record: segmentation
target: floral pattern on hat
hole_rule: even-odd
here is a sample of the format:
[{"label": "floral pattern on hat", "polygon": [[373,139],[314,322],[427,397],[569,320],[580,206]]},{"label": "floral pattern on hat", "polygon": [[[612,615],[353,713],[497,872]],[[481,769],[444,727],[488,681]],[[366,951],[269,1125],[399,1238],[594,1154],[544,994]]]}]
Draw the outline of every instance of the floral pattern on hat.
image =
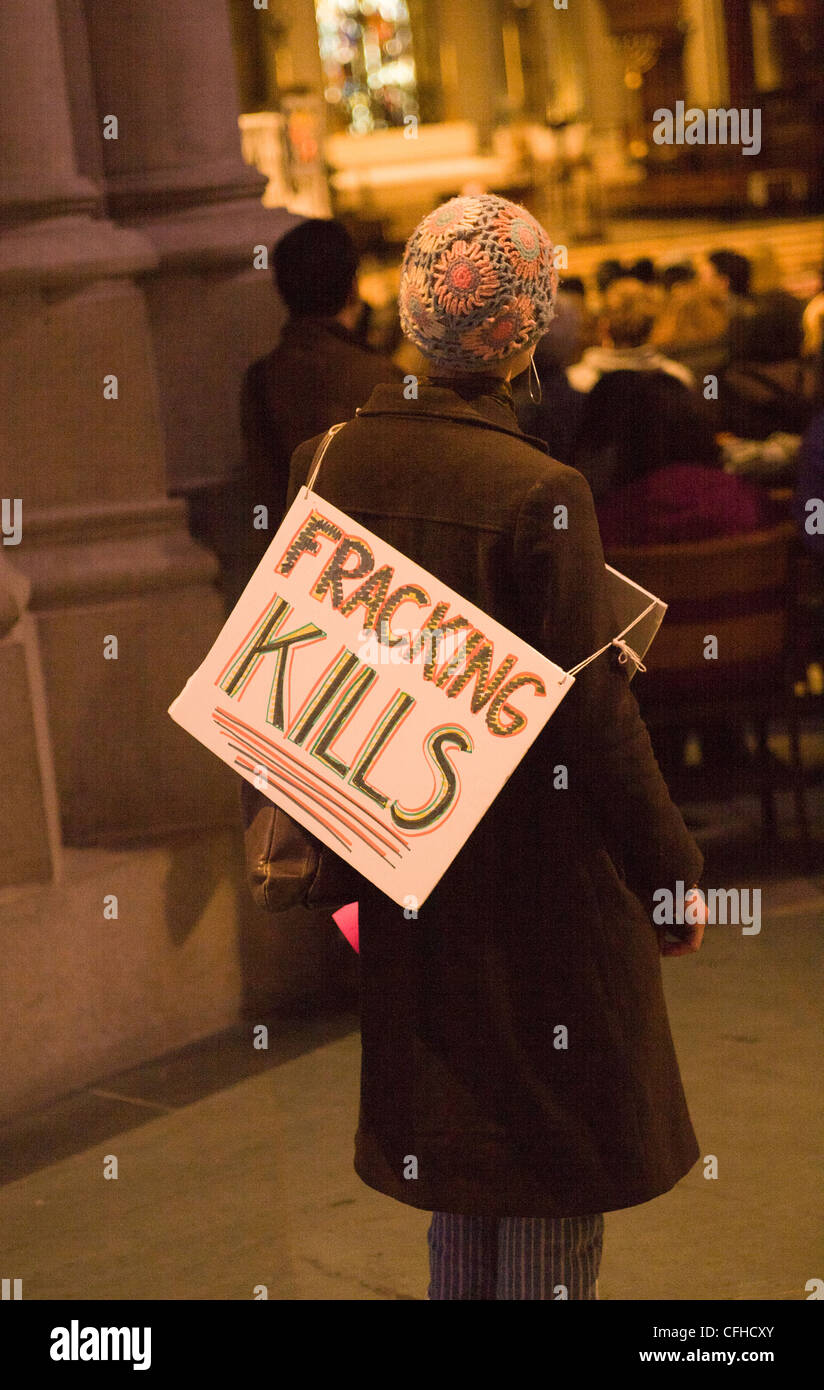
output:
[{"label": "floral pattern on hat", "polygon": [[480,307],[495,294],[499,286],[499,279],[488,255],[480,244],[459,240],[442,253],[434,268],[434,297],[449,315],[464,315]]},{"label": "floral pattern on hat", "polygon": [[559,281],[550,237],[527,209],[493,193],[454,198],[425,216],[406,244],[401,276],[399,307],[402,331],[431,362],[460,372],[484,370],[491,363],[503,362],[537,342],[555,317],[554,301]]},{"label": "floral pattern on hat", "polygon": [[471,232],[476,224],[480,209],[480,200],[473,197],[455,197],[442,205],[424,218],[416,233],[421,249],[428,253],[441,248],[456,237]]},{"label": "floral pattern on hat", "polygon": [[493,227],[501,234],[504,253],[518,274],[528,280],[535,280],[552,262],[552,248],[549,239],[540,226],[525,210],[511,206],[501,210],[493,222]]},{"label": "floral pattern on hat", "polygon": [[501,360],[512,356],[527,346],[533,338],[537,327],[534,302],[527,295],[521,295],[509,304],[501,307],[497,312],[463,335],[461,339],[461,347],[485,362]]},{"label": "floral pattern on hat", "polygon": [[420,266],[412,265],[406,270],[401,288],[399,304],[402,328],[408,333],[411,325],[420,333],[437,340],[443,336],[444,328],[434,316],[428,279]]}]

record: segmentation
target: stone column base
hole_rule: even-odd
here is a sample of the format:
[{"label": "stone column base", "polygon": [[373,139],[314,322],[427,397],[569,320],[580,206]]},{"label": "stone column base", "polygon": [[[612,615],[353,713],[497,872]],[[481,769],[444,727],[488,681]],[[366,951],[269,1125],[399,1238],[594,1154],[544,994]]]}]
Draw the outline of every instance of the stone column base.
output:
[{"label": "stone column base", "polygon": [[0,1014],[0,1047],[5,1062],[0,1073],[0,1121],[48,1103],[60,1096],[246,1020],[251,1052],[254,1026],[279,1011],[300,1012],[301,1002],[331,983],[341,972],[337,929],[330,919],[297,911],[278,918],[256,909],[245,881],[242,834],[235,828],[127,852],[96,849],[66,851],[63,883],[0,889],[0,997],[16,1002]]},{"label": "stone column base", "polygon": [[215,584],[216,558],[189,537],[183,502],[162,498],[154,501],[29,513],[25,524],[25,544],[15,562],[33,583],[30,605],[38,624],[65,839],[67,845],[122,844],[238,820],[236,777],[169,719],[166,710],[205,655],[224,622],[223,602]]}]

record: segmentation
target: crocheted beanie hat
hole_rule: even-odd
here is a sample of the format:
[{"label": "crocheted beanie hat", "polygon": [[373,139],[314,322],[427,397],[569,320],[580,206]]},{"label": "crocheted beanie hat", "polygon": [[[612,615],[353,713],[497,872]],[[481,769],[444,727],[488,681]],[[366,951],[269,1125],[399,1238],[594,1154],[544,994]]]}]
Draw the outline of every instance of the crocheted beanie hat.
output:
[{"label": "crocheted beanie hat", "polygon": [[555,317],[554,302],[558,281],[553,245],[543,228],[526,209],[496,195],[457,196],[426,215],[407,242],[401,271],[399,309],[402,332],[436,365],[458,371],[479,371],[505,361],[535,344]]}]

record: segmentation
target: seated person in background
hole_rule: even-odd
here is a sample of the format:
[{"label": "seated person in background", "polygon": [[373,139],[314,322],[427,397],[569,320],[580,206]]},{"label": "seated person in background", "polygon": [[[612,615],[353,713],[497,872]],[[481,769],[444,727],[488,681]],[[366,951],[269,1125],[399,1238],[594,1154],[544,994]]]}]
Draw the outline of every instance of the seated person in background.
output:
[{"label": "seated person in background", "polygon": [[657,275],[655,265],[653,261],[650,257],[641,257],[634,264],[628,267],[627,276],[647,285],[652,285],[656,283]]},{"label": "seated person in background", "polygon": [[606,375],[588,396],[572,464],[587,477],[594,492],[599,525],[605,550],[612,546],[644,546],[679,543],[699,535],[703,540],[749,532],[771,526],[781,519],[767,492],[754,483],[724,473],[707,409],[683,384],[664,373],[623,372]]},{"label": "seated person in background", "polygon": [[824,270],[821,277],[822,288],[810,299],[803,312],[802,321],[803,336],[802,357],[812,370],[814,394],[818,405],[824,405]]},{"label": "seated person in background", "polygon": [[663,372],[677,378],[686,386],[694,386],[694,377],[688,369],[657,352],[649,340],[660,306],[660,291],[633,278],[623,277],[612,282],[605,292],[598,326],[601,345],[587,349],[579,362],[568,368],[567,375],[570,385],[580,392],[590,391],[604,374],[615,372]]},{"label": "seated person in background", "polygon": [[697,279],[697,273],[691,262],[687,259],[667,260],[661,264],[658,275],[658,280],[662,288],[667,292],[671,291],[674,286],[692,282]]},{"label": "seated person in background", "polygon": [[563,291],[565,295],[576,297],[582,301],[586,300],[586,290],[584,281],[580,276],[565,276],[559,283],[559,291]]},{"label": "seated person in background", "polygon": [[773,432],[804,433],[813,413],[813,371],[802,359],[801,305],[791,296],[779,290],[758,296],[751,316],[737,320],[731,327],[730,360],[720,377],[717,407],[719,430],[749,439],[764,439]]},{"label": "seated person in background", "polygon": [[727,365],[729,350],[728,340],[729,322],[726,296],[717,289],[694,278],[673,284],[654,326],[650,340],[653,347],[689,369],[700,381],[707,374],[717,374]]},{"label": "seated person in background", "polygon": [[599,294],[603,295],[613,281],[625,274],[620,262],[614,258],[608,258],[598,264],[595,274],[595,282]]},{"label": "seated person in background", "polygon": [[513,383],[514,402],[519,425],[525,433],[543,440],[553,458],[563,463],[570,463],[574,440],[579,423],[581,409],[586,397],[571,387],[567,379],[566,368],[578,360],[593,331],[592,317],[586,307],[583,287],[578,280],[568,290],[566,282],[559,287],[555,303],[556,315],[548,331],[539,341],[535,349],[534,362],[541,388],[540,401],[533,401],[530,395],[530,381],[535,387],[531,371],[523,373]]},{"label": "seated person in background", "polygon": [[752,268],[750,260],[738,252],[722,249],[710,253],[702,261],[700,267],[700,281],[715,294],[725,301],[729,326],[729,342],[734,342],[738,322],[745,322],[755,314],[755,305],[751,290]]},{"label": "seated person in background", "polygon": [[642,257],[633,263],[627,262],[623,263],[613,257],[600,262],[595,273],[595,280],[598,291],[602,297],[613,281],[624,278],[631,278],[648,285],[655,284],[657,277],[656,267],[650,257]]},{"label": "seated person in background", "polygon": [[[758,484],[722,472],[719,447],[712,432],[713,406],[664,373],[615,373],[602,379],[587,399],[586,412],[573,463],[587,478],[593,454],[606,467],[596,497],[596,510],[607,561],[614,547],[667,545],[732,536],[770,528],[785,516]],[[697,726],[705,765],[738,768],[751,764],[743,727],[726,722]],[[657,728],[652,731],[653,748],[666,775],[675,776],[682,767],[686,730]]]}]

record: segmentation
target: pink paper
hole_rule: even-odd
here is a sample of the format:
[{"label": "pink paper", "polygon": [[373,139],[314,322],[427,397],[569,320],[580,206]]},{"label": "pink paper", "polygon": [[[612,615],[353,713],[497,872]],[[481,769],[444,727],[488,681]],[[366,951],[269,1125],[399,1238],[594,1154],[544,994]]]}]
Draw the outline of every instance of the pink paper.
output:
[{"label": "pink paper", "polygon": [[359,929],[358,902],[353,902],[337,910],[333,915],[333,920],[356,952],[359,952]]}]

